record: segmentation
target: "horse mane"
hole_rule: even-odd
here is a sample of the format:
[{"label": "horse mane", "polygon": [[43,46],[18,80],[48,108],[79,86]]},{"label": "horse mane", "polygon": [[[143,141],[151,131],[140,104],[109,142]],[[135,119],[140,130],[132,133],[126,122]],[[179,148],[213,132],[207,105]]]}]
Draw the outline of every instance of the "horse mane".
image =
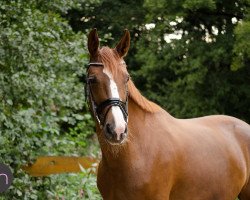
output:
[{"label": "horse mane", "polygon": [[[147,112],[152,113],[159,111],[162,108],[156,104],[152,102],[145,98],[135,86],[132,80],[129,80],[128,84],[128,88],[129,96],[140,108]],[[121,61],[122,61],[117,52],[112,49],[108,47],[104,46],[99,50],[99,54],[103,63],[105,68],[106,66],[113,75],[114,77],[122,69],[118,67],[115,67],[121,65]]]},{"label": "horse mane", "polygon": [[128,83],[128,88],[129,96],[139,107],[145,111],[150,113],[154,113],[159,111],[163,109],[162,108],[156,104],[150,101],[142,95],[138,89],[135,86],[132,80],[131,79]]}]

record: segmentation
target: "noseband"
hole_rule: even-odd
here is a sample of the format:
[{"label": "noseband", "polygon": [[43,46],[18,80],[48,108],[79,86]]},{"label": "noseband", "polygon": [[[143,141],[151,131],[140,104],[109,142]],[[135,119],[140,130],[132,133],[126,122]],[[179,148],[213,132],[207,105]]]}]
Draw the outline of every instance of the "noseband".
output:
[{"label": "noseband", "polygon": [[[95,62],[91,62],[88,64],[87,71],[87,76],[85,84],[85,96],[86,100],[88,100],[89,107],[91,107],[93,112],[93,114],[96,119],[101,127],[103,126],[105,121],[106,121],[106,117],[108,113],[112,106],[118,106],[121,110],[123,114],[123,116],[126,122],[127,122],[128,118],[128,93],[127,84],[126,87],[126,101],[124,102],[118,98],[109,98],[97,105],[98,104],[94,101],[93,94],[91,88],[91,82],[89,77],[88,76],[88,71],[91,66],[96,67],[102,67],[104,66],[103,63]],[[104,113],[105,108],[107,108],[106,112]]]}]

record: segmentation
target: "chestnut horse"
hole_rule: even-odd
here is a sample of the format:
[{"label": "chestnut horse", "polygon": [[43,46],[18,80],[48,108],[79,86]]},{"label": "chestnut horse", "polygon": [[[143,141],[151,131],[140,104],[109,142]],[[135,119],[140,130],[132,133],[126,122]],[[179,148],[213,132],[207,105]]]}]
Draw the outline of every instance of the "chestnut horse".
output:
[{"label": "chestnut horse", "polygon": [[250,163],[250,126],[246,123],[233,117],[220,115],[189,119],[177,119],[173,117],[159,106],[143,97],[137,89],[130,78],[123,58],[127,54],[130,44],[130,35],[127,29],[116,47],[112,49],[108,47],[99,48],[99,41],[96,28],[90,32],[88,39],[88,48],[90,55],[90,62],[87,69],[86,92],[91,111],[95,119],[98,138],[102,153],[102,158],[98,170],[97,185],[104,200],[234,200],[238,197],[242,200],[250,200],[249,167]]}]

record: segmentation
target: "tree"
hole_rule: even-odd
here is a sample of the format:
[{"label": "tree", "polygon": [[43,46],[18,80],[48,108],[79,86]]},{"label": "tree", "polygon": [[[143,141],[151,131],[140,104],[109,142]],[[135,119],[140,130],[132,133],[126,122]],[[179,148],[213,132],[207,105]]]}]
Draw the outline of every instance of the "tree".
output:
[{"label": "tree", "polygon": [[217,1],[213,0],[203,1],[186,0],[176,2],[170,1],[154,1],[146,0],[145,5],[150,12],[147,17],[148,23],[152,23],[156,25],[144,35],[145,40],[140,42],[138,46],[139,51],[136,59],[142,63],[142,68],[136,73],[142,78],[138,78],[144,90],[149,97],[163,105],[171,113],[179,117],[191,117],[218,113],[232,115],[250,121],[250,112],[249,107],[250,93],[249,74],[250,76],[249,59],[249,48],[241,48],[249,36],[249,32],[247,22],[244,22],[249,11],[249,1]]},{"label": "tree", "polygon": [[147,11],[143,6],[144,2],[143,0],[136,0],[138,1],[130,0],[115,0],[117,1],[109,0],[97,0],[87,4],[83,4],[80,9],[71,9],[64,17],[69,20],[70,24],[75,32],[81,31],[87,34],[93,28],[97,28],[101,39],[101,45],[108,45],[112,47],[116,46],[116,38],[120,38],[124,29],[128,29],[132,37],[130,38],[132,39],[129,54],[133,56],[126,56],[126,62],[131,66],[135,68],[136,64],[133,55],[135,55],[137,50],[136,50],[135,46],[141,35],[145,24],[145,18]]},{"label": "tree", "polygon": [[[148,0],[136,2],[125,1],[127,2],[103,0],[96,4],[90,4],[88,11],[83,8],[79,11],[71,10],[66,17],[69,18],[74,30],[84,30],[97,27],[101,35],[108,34],[106,44],[112,44],[112,37],[118,38],[124,27],[131,29],[133,41],[132,46],[126,59],[131,73],[136,83],[146,96],[160,104],[176,117],[192,117],[218,113],[232,115],[250,121],[249,106],[249,69],[248,65],[249,55],[247,42],[249,35],[248,24],[249,0],[240,1],[236,0],[225,1],[213,0],[200,1],[192,0],[170,1],[156,1]],[[84,21],[79,27],[80,18]],[[112,36],[109,40],[110,32]]]}]

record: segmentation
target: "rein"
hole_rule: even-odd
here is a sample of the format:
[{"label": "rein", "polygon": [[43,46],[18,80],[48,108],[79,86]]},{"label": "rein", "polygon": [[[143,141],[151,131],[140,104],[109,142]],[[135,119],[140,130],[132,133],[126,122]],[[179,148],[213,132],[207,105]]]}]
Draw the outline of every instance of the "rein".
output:
[{"label": "rein", "polygon": [[[92,108],[93,114],[100,126],[101,127],[103,127],[105,120],[106,122],[106,117],[108,113],[112,106],[118,106],[121,110],[124,118],[127,123],[128,117],[128,93],[127,84],[126,87],[126,101],[124,102],[118,98],[109,98],[105,100],[98,105],[96,103],[94,100],[93,95],[93,93],[91,89],[91,82],[89,77],[88,76],[88,71],[91,66],[96,67],[102,67],[104,66],[103,63],[95,62],[91,62],[88,64],[87,71],[87,75],[85,85],[85,98],[88,102],[89,107],[91,107]],[[105,113],[103,113],[106,107],[107,109]],[[124,64],[125,64],[125,62],[121,63]]]}]

